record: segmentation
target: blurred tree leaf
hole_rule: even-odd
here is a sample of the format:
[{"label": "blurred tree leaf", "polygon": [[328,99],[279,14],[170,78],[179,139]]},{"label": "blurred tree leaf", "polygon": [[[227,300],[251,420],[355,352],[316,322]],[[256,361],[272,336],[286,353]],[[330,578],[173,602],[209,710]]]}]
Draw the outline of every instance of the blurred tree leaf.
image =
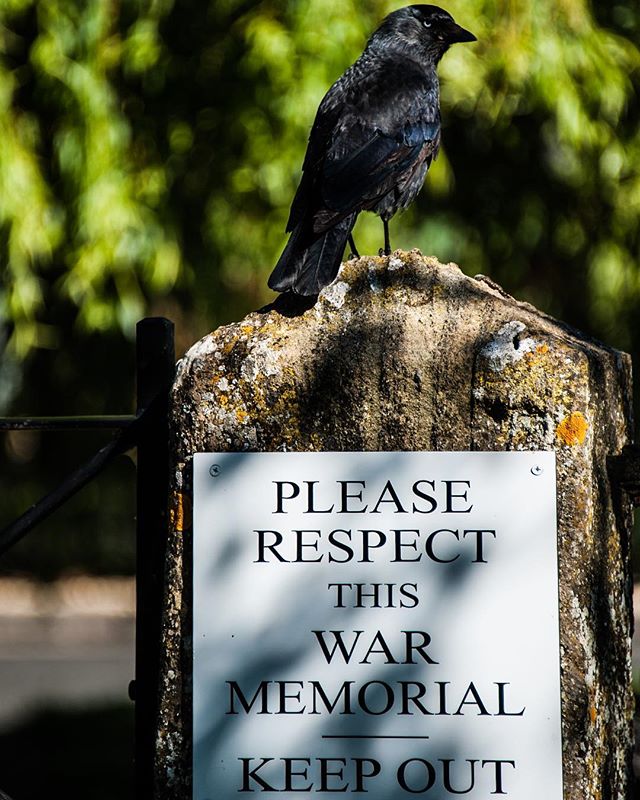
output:
[{"label": "blurred tree leaf", "polygon": [[[0,5],[0,103],[1,247],[4,262],[0,308],[11,329],[10,347],[19,354],[56,342],[46,309],[57,302],[70,302],[79,324],[90,331],[119,327],[129,333],[152,299],[175,288],[195,313],[214,322],[269,297],[263,281],[284,242],[283,228],[315,110],[326,89],[358,54],[379,18],[403,3],[374,0],[364,8],[353,0],[286,0],[281,2],[126,0],[116,5],[98,0],[4,0]],[[471,270],[490,272],[512,290],[624,347],[638,347],[629,319],[638,302],[638,215],[640,208],[640,141],[636,92],[639,72],[638,25],[640,10],[631,3],[589,5],[585,0],[543,0],[534,6],[521,0],[452,0],[447,8],[478,35],[478,45],[454,47],[442,62],[444,154],[430,176],[420,202],[392,226],[396,245],[421,247]],[[376,251],[380,244],[379,223],[366,215],[356,229],[364,251]]]}]

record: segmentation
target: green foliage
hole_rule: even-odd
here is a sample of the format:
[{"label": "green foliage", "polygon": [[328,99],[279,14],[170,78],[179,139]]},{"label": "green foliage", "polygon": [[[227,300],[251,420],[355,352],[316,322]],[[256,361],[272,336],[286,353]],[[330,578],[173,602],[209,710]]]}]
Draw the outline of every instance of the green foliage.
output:
[{"label": "green foliage", "polygon": [[175,285],[181,266],[180,248],[170,223],[163,216],[167,195],[165,170],[137,151],[116,76],[120,69],[134,73],[151,69],[159,56],[159,46],[152,24],[162,9],[136,7],[128,11],[139,15],[122,36],[117,30],[116,5],[96,0],[85,2],[16,0],[2,8],[2,65],[0,69],[1,124],[0,133],[0,175],[3,189],[0,210],[4,263],[2,307],[13,324],[12,348],[21,356],[35,346],[48,346],[55,342],[54,332],[47,325],[46,307],[51,300],[68,300],[77,310],[79,322],[88,330],[102,330],[118,325],[129,330],[145,310],[145,292],[165,291]]},{"label": "green foliage", "polygon": [[[380,18],[403,2],[383,0],[180,0],[0,0],[0,351],[0,408],[6,409],[22,372],[24,388],[13,409],[18,413],[72,413],[129,410],[132,369],[121,361],[136,320],[147,313],[165,313],[178,321],[182,344],[270,299],[265,281],[285,242],[284,228],[315,111],[326,89],[357,56]],[[631,0],[537,0],[447,0],[446,7],[480,42],[454,46],[442,62],[443,149],[415,206],[392,222],[392,244],[455,261],[471,273],[487,272],[513,294],[629,352],[640,364],[640,225],[640,8]],[[48,456],[49,472],[9,498],[13,515],[51,484],[60,457]],[[361,252],[377,252],[382,243],[382,226],[373,215],[363,215],[354,232]],[[106,506],[120,501],[98,495],[86,499],[89,516],[102,516]],[[17,468],[23,481],[43,452],[36,451]],[[63,454],[65,469],[87,456],[71,449]],[[109,529],[119,529],[125,510],[120,506]],[[5,460],[17,465],[10,445],[5,442]],[[89,569],[91,558],[78,555],[77,564]],[[19,569],[31,560],[26,542],[23,557]]]},{"label": "green foliage", "polygon": [[[0,310],[11,325],[11,349],[18,354],[56,343],[56,330],[47,309],[61,301],[74,310],[79,324],[90,331],[119,327],[129,333],[152,299],[178,286],[183,302],[214,321],[225,316],[229,298],[242,307],[269,297],[262,283],[284,242],[283,229],[316,106],[329,85],[358,54],[378,19],[403,3],[375,0],[364,7],[354,0],[288,0],[284,2],[185,2],[126,0],[119,4],[95,0],[4,0],[0,5],[0,223],[3,270]],[[640,60],[637,44],[639,12],[633,4],[591,6],[583,0],[470,0],[451,0],[447,8],[479,37],[478,45],[454,47],[442,62],[444,153],[430,174],[421,202],[392,226],[396,245],[413,246],[498,277],[508,287],[628,348],[637,345],[628,325],[640,293],[638,261],[638,214],[640,207],[640,138],[636,98]],[[363,251],[376,251],[380,244],[379,223],[369,216],[356,229]]]}]

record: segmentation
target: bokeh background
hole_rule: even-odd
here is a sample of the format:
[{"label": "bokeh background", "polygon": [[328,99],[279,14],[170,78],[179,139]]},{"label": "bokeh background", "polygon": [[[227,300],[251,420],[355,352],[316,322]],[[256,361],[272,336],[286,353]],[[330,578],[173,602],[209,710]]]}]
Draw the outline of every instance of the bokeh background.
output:
[{"label": "bokeh background", "polygon": [[[139,317],[164,314],[176,323],[179,354],[208,331],[271,300],[265,281],[285,241],[283,232],[315,110],[326,89],[359,54],[368,36],[383,15],[405,3],[372,0],[0,0],[0,415],[131,413],[134,406],[133,336]],[[442,61],[443,148],[414,207],[392,222],[392,245],[457,262],[469,274],[486,273],[512,294],[628,353],[640,367],[640,8],[635,0],[449,0],[445,7],[480,39],[476,45],[456,45]],[[60,792],[71,798],[128,797],[132,713],[125,686],[132,673],[132,597],[135,466],[124,457],[0,562],[0,684],[13,696],[0,702],[0,787],[22,800]],[[4,433],[0,441],[0,525],[6,524],[104,442],[103,434]],[[354,232],[361,253],[375,253],[382,244],[382,226],[375,217],[363,214]],[[39,752],[39,770],[33,770],[34,748]]]}]

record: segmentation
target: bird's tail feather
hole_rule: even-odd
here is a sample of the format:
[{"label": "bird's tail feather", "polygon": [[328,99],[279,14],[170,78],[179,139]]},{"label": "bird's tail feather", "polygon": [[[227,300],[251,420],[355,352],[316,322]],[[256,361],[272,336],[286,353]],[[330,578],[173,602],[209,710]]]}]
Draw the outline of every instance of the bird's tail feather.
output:
[{"label": "bird's tail feather", "polygon": [[348,237],[355,223],[357,215],[352,214],[339,222],[330,229],[319,235],[314,235],[310,242],[301,223],[293,231],[285,248],[268,281],[269,287],[276,291],[283,292],[289,290],[297,294],[308,296],[318,294],[322,288],[332,282],[337,274]]}]

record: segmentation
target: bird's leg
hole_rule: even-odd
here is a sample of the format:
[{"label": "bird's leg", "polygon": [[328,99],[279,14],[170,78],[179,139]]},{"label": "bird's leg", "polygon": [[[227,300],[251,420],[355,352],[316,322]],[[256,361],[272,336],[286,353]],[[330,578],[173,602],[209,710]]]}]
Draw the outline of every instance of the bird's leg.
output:
[{"label": "bird's leg", "polygon": [[384,253],[387,257],[391,254],[391,250],[389,232],[389,224],[387,219],[383,219],[384,233]]},{"label": "bird's leg", "polygon": [[352,234],[349,234],[348,241],[349,246],[351,251],[351,257],[355,258],[359,258],[360,256],[358,251]]}]

